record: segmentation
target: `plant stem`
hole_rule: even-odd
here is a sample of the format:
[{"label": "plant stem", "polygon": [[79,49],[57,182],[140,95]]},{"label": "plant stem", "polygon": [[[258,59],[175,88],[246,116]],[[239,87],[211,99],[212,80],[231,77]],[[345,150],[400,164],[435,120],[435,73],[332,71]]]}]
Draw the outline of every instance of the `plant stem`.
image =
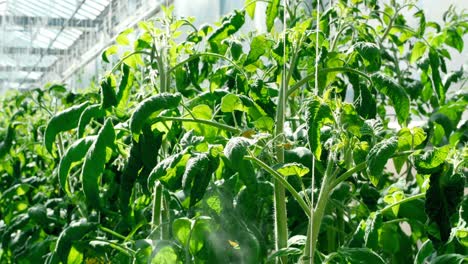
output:
[{"label": "plant stem", "polygon": [[151,222],[152,228],[153,230],[158,227],[161,223],[161,211],[162,191],[162,186],[159,181],[156,181],[155,184],[153,194],[153,199],[152,218]]},{"label": "plant stem", "polygon": [[101,230],[118,238],[125,240],[127,239],[126,237],[112,230],[107,228],[100,225],[99,228]]},{"label": "plant stem", "polygon": [[397,202],[393,204],[389,205],[384,208],[380,210],[379,209],[380,213],[382,213],[389,210],[393,207],[410,201],[422,198],[425,198],[426,194],[424,193],[420,193],[422,194],[413,195],[415,196],[408,197]]},{"label": "plant stem", "polygon": [[204,119],[193,119],[189,118],[173,117],[169,117],[161,116],[156,118],[158,119],[156,120],[167,121],[171,121],[188,122],[192,122],[204,124],[211,126],[228,131],[233,133],[238,134],[242,131],[241,130],[231,126],[213,121]]},{"label": "plant stem", "polygon": [[312,222],[311,236],[309,237],[310,241],[310,246],[311,248],[308,257],[310,258],[310,262],[314,262],[314,256],[317,245],[318,236],[320,232],[320,228],[330,194],[333,189],[334,188],[330,188],[333,172],[332,174],[333,163],[333,159],[329,158],[326,171],[323,177],[323,182],[322,182],[320,191],[316,206],[315,207]]}]

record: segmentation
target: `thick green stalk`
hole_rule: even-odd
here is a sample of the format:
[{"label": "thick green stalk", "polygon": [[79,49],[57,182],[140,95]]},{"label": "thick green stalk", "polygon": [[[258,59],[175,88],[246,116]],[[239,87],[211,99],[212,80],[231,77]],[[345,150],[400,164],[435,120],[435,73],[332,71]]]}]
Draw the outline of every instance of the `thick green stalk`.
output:
[{"label": "thick green stalk", "polygon": [[306,258],[308,258],[310,263],[314,263],[313,257],[317,246],[317,242],[318,236],[320,232],[320,228],[331,191],[330,185],[332,181],[333,175],[333,159],[329,158],[326,170],[323,179],[317,202],[315,206],[312,221],[312,227],[309,233],[308,237],[310,248],[306,248]]},{"label": "thick green stalk", "polygon": [[159,181],[156,181],[155,184],[153,192],[153,199],[152,218],[151,223],[153,231],[160,226],[161,222],[161,214],[162,194],[162,186]]},{"label": "thick green stalk", "polygon": [[[276,240],[275,247],[276,250],[287,247],[288,232],[287,229],[287,220],[286,203],[285,190],[283,186],[279,180],[275,178],[274,183],[274,198],[275,220],[275,236]],[[285,113],[284,115],[285,107],[285,87],[285,80],[283,80],[280,90],[278,99],[278,103],[276,119],[276,124],[275,137],[282,136],[284,132],[284,125]],[[280,164],[284,163],[284,151],[283,144],[276,144],[276,158],[278,163]],[[280,263],[287,263],[287,257],[285,256],[280,258],[277,262]],[[286,76],[283,72],[283,78]]]}]

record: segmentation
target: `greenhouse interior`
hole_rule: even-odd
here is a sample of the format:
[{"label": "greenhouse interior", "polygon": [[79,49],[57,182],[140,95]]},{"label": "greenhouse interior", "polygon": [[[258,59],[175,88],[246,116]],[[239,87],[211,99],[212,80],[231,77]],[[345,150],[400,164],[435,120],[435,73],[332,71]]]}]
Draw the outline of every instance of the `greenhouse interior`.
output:
[{"label": "greenhouse interior", "polygon": [[348,264],[459,264],[468,263],[468,0],[27,0],[0,0],[0,263],[11,264],[109,263],[136,264],[262,264],[313,263]]}]

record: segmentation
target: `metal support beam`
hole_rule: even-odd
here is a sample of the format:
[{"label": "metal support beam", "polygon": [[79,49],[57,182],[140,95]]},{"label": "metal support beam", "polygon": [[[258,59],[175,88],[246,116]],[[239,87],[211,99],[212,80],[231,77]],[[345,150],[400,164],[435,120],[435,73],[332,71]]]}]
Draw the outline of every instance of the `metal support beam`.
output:
[{"label": "metal support beam", "polygon": [[1,47],[0,50],[0,54],[9,54],[7,55],[15,54],[22,55],[20,54],[41,55],[63,55],[67,54],[67,50],[63,49],[53,49],[39,48],[19,47]]},{"label": "metal support beam", "polygon": [[49,70],[49,67],[42,67],[24,66],[0,66],[0,72],[15,72],[19,71],[36,72],[45,72]]},{"label": "metal support beam", "polygon": [[29,79],[20,78],[16,78],[12,79],[4,78],[0,77],[0,84],[5,83],[39,83],[37,82],[41,80],[39,79],[33,79],[27,78]]},{"label": "metal support beam", "polygon": [[0,18],[0,25],[6,24],[7,25],[13,25],[26,27],[31,26],[38,26],[55,27],[59,28],[63,26],[77,28],[82,29],[86,29],[95,28],[103,22],[101,20],[81,19],[72,18],[70,19],[63,18],[45,17],[20,16],[1,15]]}]

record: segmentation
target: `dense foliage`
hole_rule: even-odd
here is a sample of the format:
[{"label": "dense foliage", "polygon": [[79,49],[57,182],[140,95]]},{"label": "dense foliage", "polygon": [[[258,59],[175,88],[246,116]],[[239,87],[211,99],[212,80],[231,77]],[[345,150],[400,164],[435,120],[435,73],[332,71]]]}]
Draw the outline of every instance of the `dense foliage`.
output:
[{"label": "dense foliage", "polygon": [[[247,1],[246,7],[223,18],[219,24],[194,27],[192,18],[177,20],[167,8],[165,17],[139,23],[140,35],[132,44],[126,30],[118,36],[116,45],[106,49],[101,58],[114,66],[97,86],[76,93],[59,85],[6,94],[1,98],[0,129],[0,262],[8,263],[379,263],[464,263],[468,254],[468,200],[465,195],[468,151],[468,122],[461,118],[468,105],[465,70],[449,71],[446,66],[454,52],[463,52],[463,37],[468,30],[467,14],[451,9],[445,13],[443,26],[425,19],[424,12],[412,4],[393,1],[388,6],[371,0],[338,1],[318,13],[314,5],[291,0],[286,7],[277,0],[267,1],[266,18],[267,32],[246,34],[244,29],[255,12],[256,1]],[[411,29],[401,12],[411,13],[419,26]],[[425,121],[421,127],[408,126],[413,121]]]}]

